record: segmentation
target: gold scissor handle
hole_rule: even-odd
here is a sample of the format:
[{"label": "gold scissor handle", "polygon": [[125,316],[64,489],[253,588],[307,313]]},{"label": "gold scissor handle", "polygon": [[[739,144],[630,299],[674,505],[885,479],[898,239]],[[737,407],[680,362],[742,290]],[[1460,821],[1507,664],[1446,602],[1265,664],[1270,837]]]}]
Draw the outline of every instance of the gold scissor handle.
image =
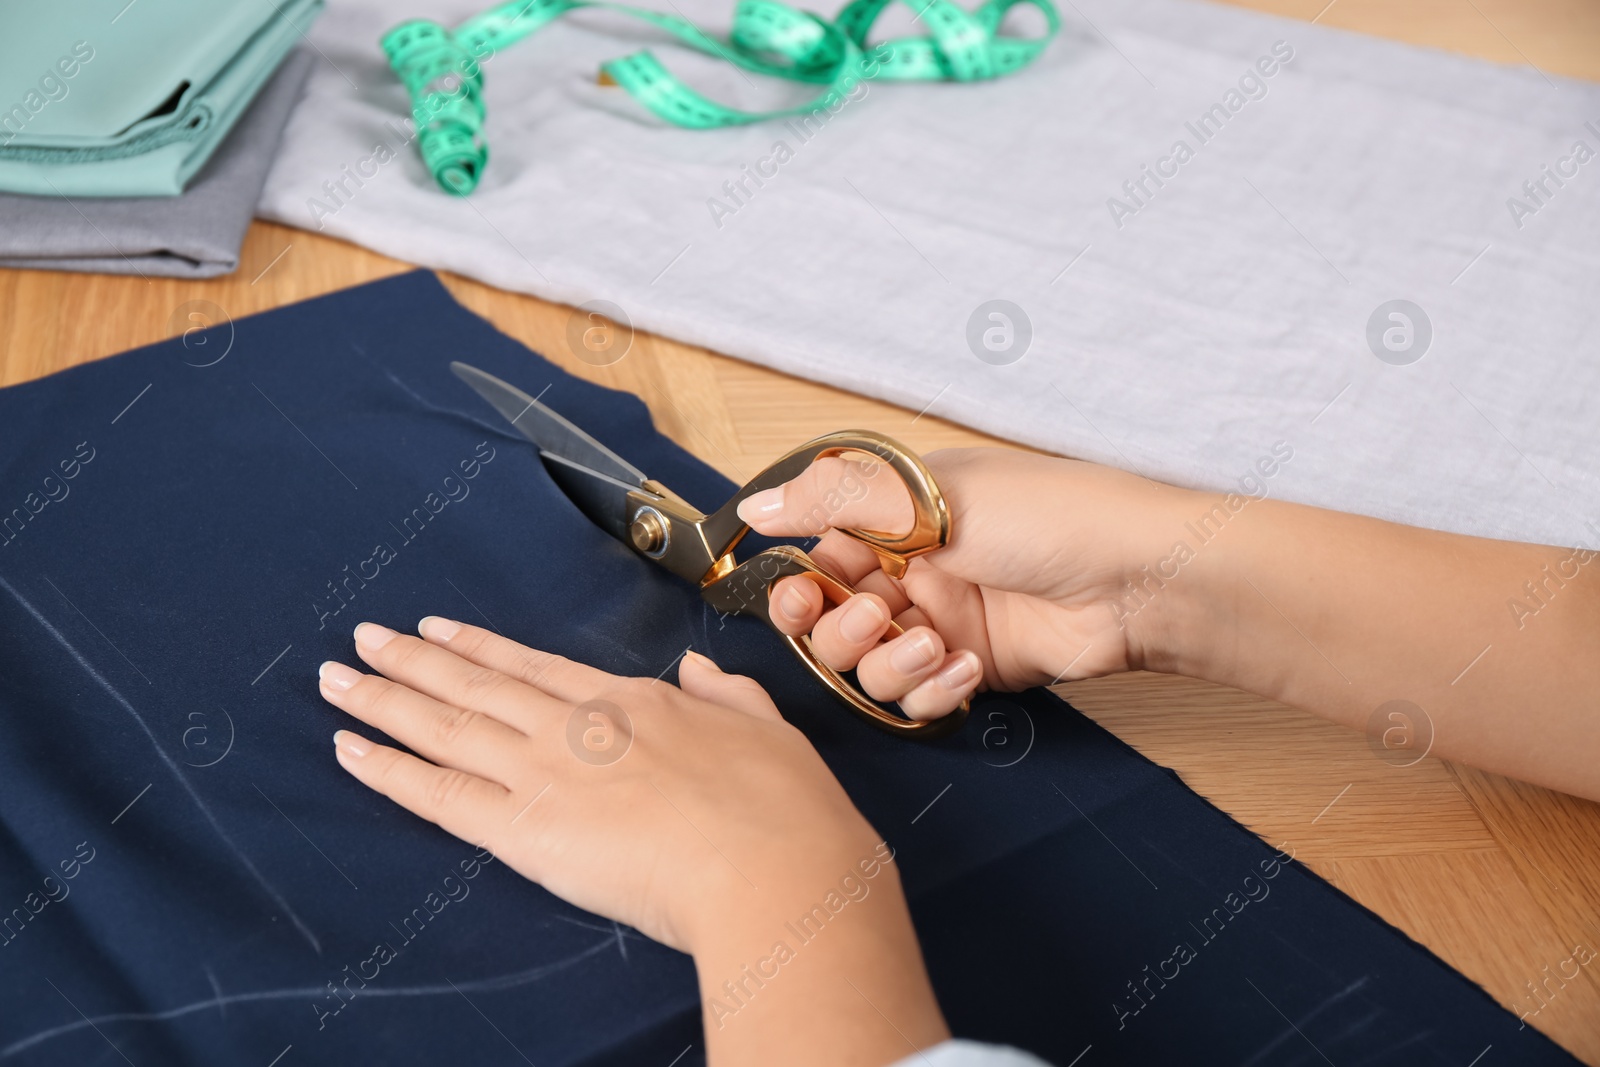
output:
[{"label": "gold scissor handle", "polygon": [[[949,510],[930,471],[915,454],[886,435],[858,430],[829,433],[795,449],[758,474],[702,525],[707,546],[724,546],[703,581],[701,594],[716,609],[734,613],[755,612],[772,627],[769,598],[773,583],[786,576],[800,575],[815,583],[830,603],[841,604],[857,591],[819,566],[803,551],[788,545],[768,549],[735,566],[730,553],[749,528],[736,515],[737,504],[753,493],[791,481],[816,460],[853,452],[869,454],[890,467],[898,475],[913,500],[913,528],[903,535],[856,529],[840,530],[875,551],[885,572],[896,578],[903,576],[910,559],[945,546],[950,534]],[[840,673],[818,659],[808,634],[797,638],[777,631],[810,671],[856,713],[874,725],[898,735],[930,739],[948,735],[964,725],[971,703],[965,700],[956,711],[936,720],[916,721],[900,717],[872,700]],[[891,620],[886,636],[893,639],[905,631]]]},{"label": "gold scissor handle", "polygon": [[749,529],[737,516],[737,505],[752,494],[791,481],[817,460],[854,452],[873,456],[894,471],[909,493],[913,508],[913,526],[903,535],[847,528],[840,531],[868,546],[879,556],[883,568],[891,577],[902,578],[910,559],[945,546],[950,534],[949,509],[930,471],[916,454],[887,435],[865,430],[846,430],[825,435],[796,448],[759,473],[704,523],[706,540],[716,556],[726,556]]},{"label": "gold scissor handle", "polygon": [[[818,659],[808,634],[797,638],[778,631],[770,616],[769,595],[774,583],[785,576],[800,575],[815,583],[831,604],[841,604],[857,591],[816,564],[804,551],[784,544],[759,553],[701,589],[704,597],[715,609],[738,613],[755,612],[782,637],[812,674],[857,714],[874,725],[898,735],[930,740],[949,735],[963,725],[970,710],[970,701],[964,700],[956,710],[936,720],[918,721],[900,717],[872,700],[840,673]],[[886,637],[899,637],[905,630],[891,619]]]}]

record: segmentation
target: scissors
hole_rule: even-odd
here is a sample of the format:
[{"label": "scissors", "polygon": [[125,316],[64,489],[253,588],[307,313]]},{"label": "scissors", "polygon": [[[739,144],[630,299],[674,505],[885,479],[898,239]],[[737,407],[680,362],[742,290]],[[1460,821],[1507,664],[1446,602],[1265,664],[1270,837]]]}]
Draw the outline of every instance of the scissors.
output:
[{"label": "scissors", "polygon": [[[738,504],[753,493],[791,481],[816,459],[852,453],[874,456],[898,474],[912,498],[915,518],[910,532],[900,537],[856,528],[839,531],[871,548],[890,577],[903,577],[910,559],[945,546],[950,536],[950,512],[930,472],[917,456],[885,434],[856,430],[827,434],[796,448],[765,469],[709,516],[622,458],[566,418],[523,391],[483,371],[455,361],[450,368],[535,445],[551,478],[590,520],[641,555],[696,585],[707,603],[724,614],[754,614],[770,626],[769,595],[775,581],[796,574],[816,583],[829,603],[841,604],[857,591],[813,561],[801,548],[777,545],[738,563],[733,551],[750,528],[737,515]],[[900,736],[927,739],[948,735],[961,727],[970,709],[970,700],[939,720],[912,721],[873,701],[850,680],[817,658],[808,634],[797,638],[777,631],[810,672],[853,711],[873,725]],[[894,638],[905,631],[892,620],[885,637]]]}]

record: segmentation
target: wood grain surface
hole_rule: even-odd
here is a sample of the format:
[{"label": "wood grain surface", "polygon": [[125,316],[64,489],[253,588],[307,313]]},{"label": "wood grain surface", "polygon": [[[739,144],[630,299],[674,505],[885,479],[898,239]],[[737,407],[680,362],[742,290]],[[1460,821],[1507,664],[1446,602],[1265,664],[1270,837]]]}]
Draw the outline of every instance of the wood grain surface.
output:
[{"label": "wood grain surface", "polygon": [[[1134,674],[1062,685],[1063,696],[1158,763],[1175,769],[1192,788],[1423,944],[1589,1064],[1600,1065],[1600,961],[1575,969],[1574,950],[1600,951],[1600,806],[1432,758],[1404,768],[1377,756],[1364,737],[1285,706],[1218,686],[1176,677]],[[611,367],[593,367],[572,356],[565,339],[571,309],[449,276],[446,284],[462,303],[577,375],[642,396],[663,432],[730,477],[748,477],[782,452],[809,437],[847,426],[876,427],[921,450],[998,441],[929,417],[640,333],[627,357]],[[206,282],[0,270],[0,385],[11,385],[178,334],[190,324],[176,310],[188,300],[209,300],[234,318],[410,269],[406,264],[313,234],[257,222],[247,237],[238,273]],[[1245,7],[1510,63],[1532,63],[1546,72],[1600,81],[1600,0],[1244,0]]]}]

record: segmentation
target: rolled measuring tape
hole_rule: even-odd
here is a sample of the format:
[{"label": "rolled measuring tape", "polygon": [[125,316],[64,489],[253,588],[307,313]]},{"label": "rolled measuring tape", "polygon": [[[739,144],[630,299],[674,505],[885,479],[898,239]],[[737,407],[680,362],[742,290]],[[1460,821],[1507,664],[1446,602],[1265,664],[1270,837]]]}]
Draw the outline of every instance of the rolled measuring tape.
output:
[{"label": "rolled measuring tape", "polygon": [[[796,107],[762,112],[739,111],[709,100],[684,84],[646,50],[603,63],[601,80],[616,84],[663,121],[685,128],[709,129],[808,114],[834,106],[862,80],[977,80],[1003,76],[1024,68],[1043,51],[1060,26],[1053,0],[989,0],[971,13],[946,0],[903,0],[929,29],[928,36],[892,39],[867,48],[868,33],[892,0],[851,0],[832,22],[773,0],[739,0],[728,40],[718,41],[682,18],[600,0],[512,0],[472,18],[453,31],[430,20],[413,20],[392,28],[380,41],[388,61],[411,97],[419,147],[426,166],[444,191],[465,196],[476,187],[488,162],[481,63],[502,49],[530,35],[568,11],[589,8],[612,11],[652,24],[685,45],[758,74],[823,86],[817,97]],[[1019,3],[1035,7],[1045,16],[1047,31],[1039,38],[1004,36],[998,32],[1006,13]]]}]

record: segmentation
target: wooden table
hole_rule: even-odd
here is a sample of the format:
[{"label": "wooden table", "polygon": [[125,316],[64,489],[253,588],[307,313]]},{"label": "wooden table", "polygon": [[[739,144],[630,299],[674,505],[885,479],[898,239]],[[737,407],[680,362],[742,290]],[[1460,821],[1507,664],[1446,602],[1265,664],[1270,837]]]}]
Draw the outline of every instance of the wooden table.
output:
[{"label": "wooden table", "polygon": [[[1563,983],[1555,976],[1577,946],[1600,953],[1600,806],[1434,759],[1403,768],[1376,758],[1363,737],[1291,708],[1230,689],[1175,677],[1137,674],[1060,685],[1066,698],[1274,845],[1282,845],[1324,877],[1441,956],[1505,1004],[1589,1063],[1600,1066],[1600,960]],[[845,426],[871,426],[893,434],[919,450],[997,441],[937,420],[641,333],[621,363],[599,369],[571,357],[565,339],[569,309],[450,276],[444,280],[461,302],[575,374],[642,395],[665,433],[726,475],[750,475],[798,441]],[[234,318],[406,270],[408,265],[308,233],[257,222],[249,233],[237,274],[207,283],[0,270],[0,386],[17,383],[179,333],[172,312],[188,299],[213,300]],[[1546,71],[1600,80],[1600,2],[1583,0],[1245,0],[1248,7],[1508,62],[1533,62]]]}]

